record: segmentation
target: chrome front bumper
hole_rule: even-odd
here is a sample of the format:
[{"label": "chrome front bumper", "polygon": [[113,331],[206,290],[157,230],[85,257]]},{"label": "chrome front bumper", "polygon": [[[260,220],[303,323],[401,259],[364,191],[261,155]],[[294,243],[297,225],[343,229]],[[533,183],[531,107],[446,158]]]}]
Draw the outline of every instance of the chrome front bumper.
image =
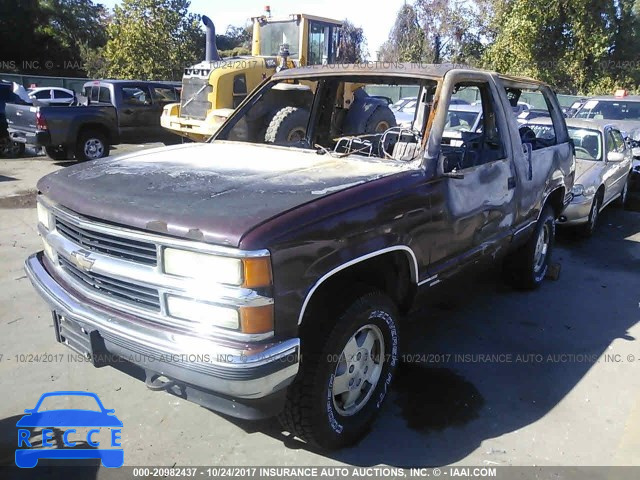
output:
[{"label": "chrome front bumper", "polygon": [[55,314],[64,322],[68,320],[82,332],[87,334],[97,332],[96,336],[109,354],[117,356],[144,369],[149,379],[149,372],[154,372],[176,382],[182,382],[188,386],[234,399],[260,399],[283,391],[293,380],[298,371],[299,363],[300,342],[298,338],[252,344],[247,342],[229,341],[217,341],[201,338],[157,325],[123,312],[115,311],[86,298],[66,285],[64,279],[57,278],[55,272],[45,261],[44,254],[40,252],[29,257],[25,263],[25,269],[28,277],[38,292],[51,307]]}]

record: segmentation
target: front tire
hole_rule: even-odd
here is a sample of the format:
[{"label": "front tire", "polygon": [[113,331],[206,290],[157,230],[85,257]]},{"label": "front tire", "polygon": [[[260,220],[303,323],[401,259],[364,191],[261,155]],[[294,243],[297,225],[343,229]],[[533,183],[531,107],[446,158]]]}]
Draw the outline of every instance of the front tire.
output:
[{"label": "front tire", "polygon": [[541,285],[547,273],[551,258],[555,240],[555,215],[553,209],[547,205],[542,211],[531,237],[524,246],[508,256],[505,262],[505,272],[509,281],[517,288],[527,290],[536,289]]},{"label": "front tire", "polygon": [[[370,292],[360,297],[344,310],[332,327],[303,336],[302,362],[300,372],[288,391],[286,405],[279,418],[284,429],[313,445],[325,449],[337,449],[354,444],[364,436],[378,413],[389,390],[399,359],[398,313],[395,305],[385,294]],[[327,322],[328,318],[316,318],[317,322]]]},{"label": "front tire", "polygon": [[592,237],[596,229],[602,202],[602,195],[599,191],[594,198],[590,211],[587,223],[578,227],[578,232],[582,237],[587,238]]},{"label": "front tire", "polygon": [[307,125],[309,120],[309,111],[303,108],[291,107],[285,107],[278,111],[271,120],[267,128],[265,135],[265,142],[280,145],[294,145],[299,144],[305,141]]},{"label": "front tire", "polygon": [[71,153],[69,148],[65,146],[48,146],[44,148],[48,157],[54,160],[68,160],[73,158],[73,154]]},{"label": "front tire", "polygon": [[94,130],[88,130],[82,132],[79,136],[75,151],[76,159],[79,161],[93,160],[105,157],[109,155],[110,147],[105,136],[102,132]]}]

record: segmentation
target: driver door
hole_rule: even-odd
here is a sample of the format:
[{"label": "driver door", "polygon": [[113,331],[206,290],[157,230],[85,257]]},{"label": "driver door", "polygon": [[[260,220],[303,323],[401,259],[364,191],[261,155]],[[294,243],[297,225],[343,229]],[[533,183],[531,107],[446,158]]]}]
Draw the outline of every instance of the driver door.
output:
[{"label": "driver door", "polygon": [[511,153],[507,121],[504,111],[496,100],[499,96],[494,83],[484,77],[483,81],[471,79],[467,81],[462,79],[454,84],[452,93],[478,97],[476,104],[481,106],[480,121],[465,128],[452,128],[450,120],[443,127],[440,155],[438,161],[439,178],[436,187],[437,193],[431,196],[434,232],[430,232],[432,273],[448,270],[456,270],[465,264],[474,262],[484,255],[498,248],[501,241],[505,239],[512,225],[515,200],[516,174]]}]

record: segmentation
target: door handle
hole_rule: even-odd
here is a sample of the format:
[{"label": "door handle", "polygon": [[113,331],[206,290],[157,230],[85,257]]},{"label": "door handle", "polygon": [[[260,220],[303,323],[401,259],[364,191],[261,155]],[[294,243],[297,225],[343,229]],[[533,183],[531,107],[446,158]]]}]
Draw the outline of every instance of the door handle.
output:
[{"label": "door handle", "polygon": [[516,185],[516,181],[515,177],[509,177],[508,180],[508,190],[515,189]]}]

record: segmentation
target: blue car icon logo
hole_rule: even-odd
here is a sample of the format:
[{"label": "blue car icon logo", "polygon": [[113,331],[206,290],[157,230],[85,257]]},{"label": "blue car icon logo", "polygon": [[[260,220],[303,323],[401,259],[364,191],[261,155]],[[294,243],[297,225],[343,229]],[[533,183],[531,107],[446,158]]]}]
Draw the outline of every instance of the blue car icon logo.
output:
[{"label": "blue car icon logo", "polygon": [[[25,415],[15,424],[18,428],[18,448],[15,452],[15,463],[20,468],[32,468],[36,466],[39,459],[100,459],[103,466],[109,468],[121,467],[124,462],[123,450],[120,443],[122,422],[114,415],[114,410],[105,408],[96,393],[75,391],[58,391],[43,394],[33,409],[25,409]],[[72,397],[84,401],[93,399],[98,408],[92,409],[43,409],[43,403],[48,399],[55,399],[55,397]],[[32,446],[30,428],[41,428],[41,448]],[[50,442],[54,439],[62,440],[63,445],[54,445]],[[80,448],[79,443],[83,443],[92,448]],[[77,431],[81,429],[88,429],[85,435]],[[112,448],[102,448],[107,444]]]}]

